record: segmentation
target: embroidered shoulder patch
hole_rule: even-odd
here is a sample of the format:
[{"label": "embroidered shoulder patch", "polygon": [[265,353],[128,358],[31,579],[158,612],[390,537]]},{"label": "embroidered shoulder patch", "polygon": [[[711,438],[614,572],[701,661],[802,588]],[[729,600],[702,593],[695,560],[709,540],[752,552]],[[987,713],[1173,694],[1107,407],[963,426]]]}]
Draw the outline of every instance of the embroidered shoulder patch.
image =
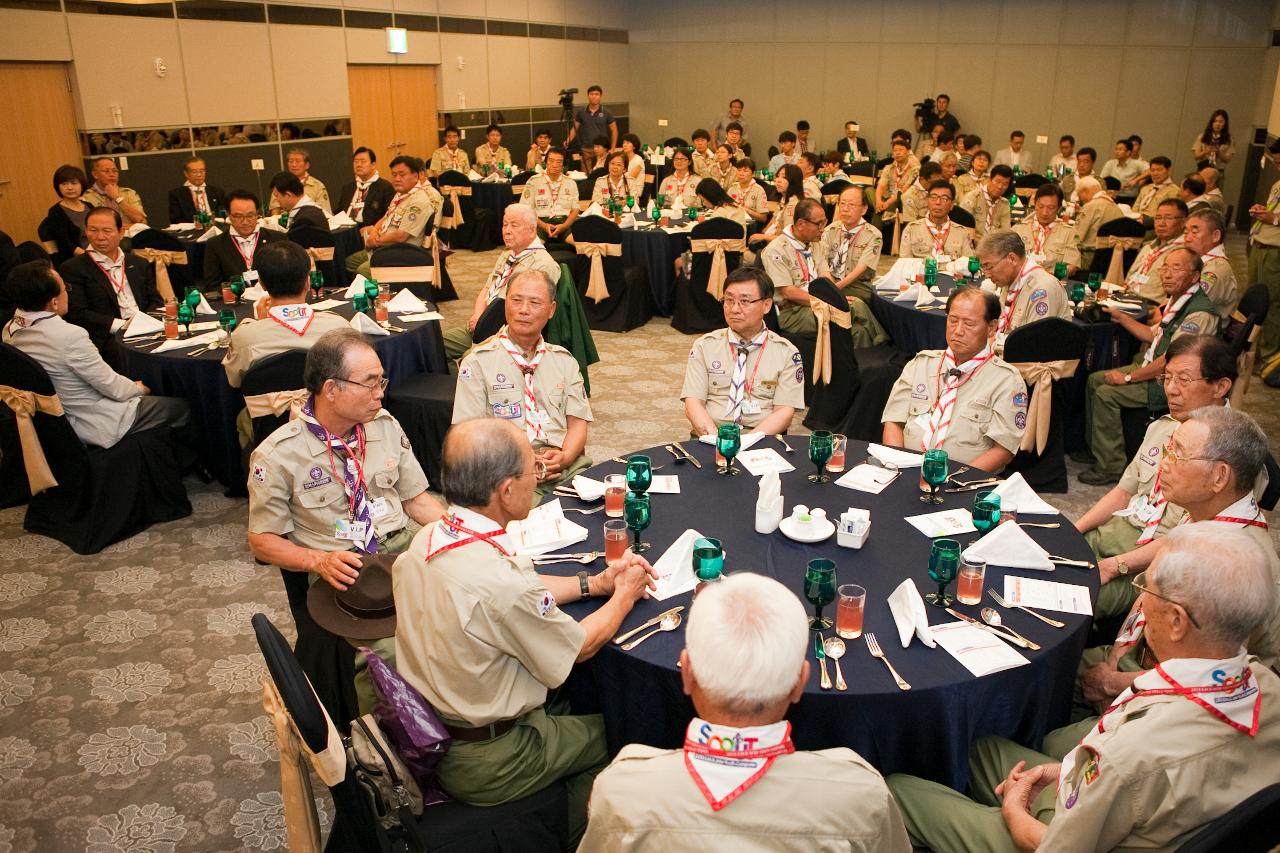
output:
[{"label": "embroidered shoulder patch", "polygon": [[1040,316],[1048,315],[1049,307],[1047,301],[1041,301],[1035,303],[1035,313]]},{"label": "embroidered shoulder patch", "polygon": [[539,615],[544,617],[554,608],[556,603],[554,598],[550,592],[544,592],[538,605]]}]

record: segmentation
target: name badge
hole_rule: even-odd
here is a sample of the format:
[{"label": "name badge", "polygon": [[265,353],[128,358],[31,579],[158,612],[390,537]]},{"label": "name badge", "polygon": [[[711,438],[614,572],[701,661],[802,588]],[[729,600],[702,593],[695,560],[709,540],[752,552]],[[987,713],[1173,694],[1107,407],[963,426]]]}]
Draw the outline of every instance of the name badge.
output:
[{"label": "name badge", "polygon": [[753,415],[760,414],[761,410],[761,407],[758,401],[749,398],[743,400],[741,406],[741,413],[747,415]]},{"label": "name badge", "polygon": [[258,271],[252,269],[248,269],[243,273],[242,277],[247,286],[251,286],[257,284],[260,279]]},{"label": "name badge", "polygon": [[1140,286],[1147,284],[1149,276],[1141,273],[1132,273],[1129,277],[1129,281],[1131,284]]},{"label": "name badge", "polygon": [[343,518],[337,518],[335,522],[335,530],[334,534],[336,539],[358,542],[364,542],[368,536],[367,523],[362,521],[353,521]]},{"label": "name badge", "polygon": [[370,509],[373,519],[379,520],[391,514],[388,498],[380,497],[369,502]]}]

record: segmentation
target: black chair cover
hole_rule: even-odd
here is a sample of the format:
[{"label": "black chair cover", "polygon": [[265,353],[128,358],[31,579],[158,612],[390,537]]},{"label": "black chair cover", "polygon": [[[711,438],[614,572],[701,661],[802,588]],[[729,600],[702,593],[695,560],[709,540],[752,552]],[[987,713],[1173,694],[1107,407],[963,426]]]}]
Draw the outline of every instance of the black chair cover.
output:
[{"label": "black chair cover", "polygon": [[[622,257],[601,256],[601,261],[610,297],[599,302],[586,298],[592,259],[586,255],[576,255],[571,266],[577,291],[590,329],[614,332],[626,332],[645,324],[652,315],[648,277],[644,267],[625,266]],[[575,242],[622,244],[621,229],[614,223],[602,216],[588,216],[577,219],[570,228]]]},{"label": "black chair cover", "polygon": [[1233,356],[1238,357],[1249,348],[1249,340],[1254,328],[1262,325],[1269,311],[1270,295],[1266,284],[1255,284],[1248,287],[1238,303],[1236,311],[1245,318],[1243,322],[1229,320],[1223,331],[1222,337],[1230,345]]},{"label": "black chair cover", "polygon": [[[1004,359],[1008,363],[1041,362],[1084,358],[1090,337],[1089,332],[1083,327],[1061,318],[1046,318],[1015,329],[1005,342]],[[1065,463],[1064,428],[1065,407],[1067,403],[1065,385],[1075,380],[1073,376],[1053,382],[1053,399],[1048,441],[1042,454],[1031,451],[1019,451],[1007,469],[1008,473],[1021,472],[1030,486],[1038,491],[1053,493],[1068,492],[1068,477]]]},{"label": "black chair cover", "polygon": [[505,297],[496,299],[488,305],[473,330],[473,341],[477,343],[486,340],[499,332],[505,322]]},{"label": "black chair cover", "polygon": [[1014,185],[1015,189],[1029,189],[1034,190],[1051,181],[1043,175],[1036,173],[1019,175],[1015,180]]},{"label": "black chair cover", "polygon": [[1280,784],[1273,784],[1257,792],[1217,819],[1177,849],[1179,853],[1233,853],[1237,851],[1252,851],[1273,850],[1280,841],[1280,821],[1275,820],[1280,807]]},{"label": "black chair cover", "polygon": [[[832,367],[831,382],[813,385],[811,366],[805,378],[809,406],[803,424],[812,430],[826,430],[847,435],[852,408],[860,388],[859,372],[849,331],[833,324],[829,328]],[[809,296],[822,300],[842,312],[848,312],[848,301],[828,278],[820,277],[809,284]]]},{"label": "black chair cover", "polygon": [[[712,253],[691,253],[689,275],[678,277],[676,281],[676,296],[671,325],[677,330],[687,334],[703,334],[726,326],[722,304],[707,292],[707,285],[713,257]],[[730,219],[719,217],[697,223],[690,233],[690,240],[711,239],[744,239],[745,232],[742,225]],[[742,252],[726,252],[726,272],[733,272],[741,263]]]},{"label": "black chair cover", "polygon": [[[1141,238],[1145,236],[1146,229],[1143,224],[1127,217],[1121,217],[1099,227],[1097,236],[1102,237],[1112,236]],[[1106,275],[1114,249],[1109,247],[1095,250],[1088,272]],[[1140,249],[1135,248],[1124,250],[1122,271],[1126,272],[1133,263]]]},{"label": "black chair cover", "polygon": [[[169,252],[179,252],[186,256],[186,246],[175,235],[153,228],[149,228],[131,237],[131,250],[154,249]],[[190,264],[172,264],[167,267],[169,278],[174,292],[180,299],[189,287],[196,286],[204,271],[191,269]]]},{"label": "black chair cover", "polygon": [[[433,267],[433,259],[430,251],[421,247],[405,243],[398,243],[375,249],[371,254],[371,267]],[[406,288],[418,298],[431,302],[437,302],[442,290],[432,281],[424,281],[398,282],[390,284],[390,288],[394,293]],[[444,266],[443,258],[440,266]]]},{"label": "black chair cover", "polygon": [[883,429],[881,418],[893,387],[909,360],[893,343],[878,346],[855,349],[860,389],[851,409],[845,433],[851,439],[881,442]]},{"label": "black chair cover", "polygon": [[688,142],[682,137],[671,137],[663,142],[664,147],[681,148],[689,148],[690,146]]},{"label": "black chair cover", "polygon": [[859,176],[871,178],[875,177],[876,165],[869,160],[863,160],[843,167],[843,171],[850,176]]},{"label": "black chair cover", "polygon": [[[486,208],[479,208],[470,195],[460,195],[457,200],[465,222],[446,231],[449,245],[455,249],[466,248],[476,251],[486,251],[495,247],[493,239],[494,229],[493,212]],[[470,189],[472,183],[466,174],[451,170],[441,174],[438,179],[439,188],[444,198],[444,204],[442,210],[442,223],[454,215],[453,200],[446,188],[453,186]]]},{"label": "black chair cover", "polygon": [[[328,230],[317,227],[301,225],[287,231],[287,239],[304,248],[334,248],[336,244],[336,237]],[[343,286],[344,282],[342,271],[338,270],[334,260],[315,260],[315,267],[322,275],[326,287],[336,287]]]},{"label": "black chair cover", "polygon": [[972,214],[968,211],[956,205],[952,209],[949,215],[951,221],[968,228],[972,229],[976,227],[976,222]]},{"label": "black chair cover", "polygon": [[400,382],[384,398],[382,406],[397,419],[409,440],[413,451],[433,488],[439,489],[442,444],[451,424],[457,376],[448,374],[425,373],[414,376]]},{"label": "black chair cover", "polygon": [[[271,392],[290,391],[304,388],[304,370],[307,351],[299,349],[272,355],[257,362],[248,369],[242,378],[241,391],[245,397]],[[270,415],[253,418],[253,447],[257,445],[288,420],[288,413],[278,416]]]}]

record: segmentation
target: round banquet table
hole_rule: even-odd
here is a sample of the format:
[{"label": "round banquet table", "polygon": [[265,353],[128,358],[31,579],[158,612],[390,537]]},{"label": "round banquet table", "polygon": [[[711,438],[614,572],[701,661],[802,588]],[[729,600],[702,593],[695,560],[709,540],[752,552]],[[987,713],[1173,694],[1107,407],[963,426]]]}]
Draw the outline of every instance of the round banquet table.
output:
[{"label": "round banquet table", "polygon": [[[242,490],[245,485],[245,474],[235,421],[244,404],[241,392],[229,385],[221,362],[226,349],[211,349],[198,356],[189,355],[195,348],[172,350],[160,353],[117,338],[125,375],[144,382],[154,394],[181,397],[190,403],[193,420],[202,433],[199,448],[201,460],[218,481],[231,490]],[[392,387],[405,378],[422,373],[446,373],[447,365],[438,320],[407,322],[392,314],[391,324],[407,330],[402,333],[370,337]],[[239,320],[252,315],[253,305],[247,301],[233,307]],[[330,310],[345,318],[353,317],[354,307],[350,301]],[[198,315],[197,323],[217,319],[207,315]],[[212,300],[210,305],[218,311],[223,304]]]},{"label": "round banquet table", "polygon": [[[781,476],[787,515],[795,504],[824,508],[833,520],[849,506],[870,509],[873,528],[860,551],[836,546],[835,537],[813,545],[792,541],[779,532],[762,536],[753,530],[757,480],[744,471],[731,479],[714,473],[714,448],[693,441],[684,444],[704,467],[675,466],[671,455],[660,447],[645,451],[664,474],[679,474],[681,493],[652,495],[652,524],[642,537],[655,546],[645,554],[653,563],[689,526],[724,542],[727,571],[755,571],[780,581],[800,598],[809,614],[814,610],[803,598],[803,578],[808,560],[826,556],[837,563],[837,584],[858,583],[867,589],[864,630],[875,633],[883,651],[912,689],[900,692],[883,663],[871,657],[862,639],[849,641],[842,661],[848,692],[820,690],[819,669],[810,649],[811,677],[802,699],[789,713],[796,747],[807,750],[844,746],[854,749],[883,773],[907,772],[964,790],[969,744],[980,735],[1000,735],[1034,747],[1048,730],[1068,722],[1074,677],[1091,621],[1087,616],[1053,613],[1068,626],[1058,630],[1023,612],[998,608],[1007,624],[1043,646],[1040,651],[1015,650],[1029,658],[1029,664],[978,678],[940,647],[929,649],[915,639],[903,650],[886,598],[906,577],[914,580],[922,595],[936,587],[927,574],[930,541],[902,517],[970,505],[974,493],[944,494],[944,505],[933,507],[919,502],[918,469],[909,469],[878,496],[834,485],[808,483],[807,436],[787,437],[795,452],[785,456],[797,469]],[[677,749],[694,710],[682,691],[676,662],[684,643],[684,627],[659,634],[627,653],[611,642],[571,676],[568,687],[576,711],[604,714],[611,753],[631,742]],[[1061,516],[1039,516],[1033,520],[1061,520],[1061,529],[1027,529],[1027,533],[1053,555],[1090,561],[1092,557],[1084,538]],[[984,587],[1002,590],[1006,572],[1087,586],[1095,601],[1099,583],[1094,570],[1061,566],[1051,573],[1011,570],[989,564]],[[664,600],[640,600],[622,626],[627,630],[676,605],[691,605],[691,592]],[[567,550],[603,549],[603,514],[570,517],[590,530],[588,541]],[[578,619],[600,606],[603,599],[566,604],[565,611]],[[539,571],[568,576],[583,568],[577,562],[539,567]],[[618,462],[605,462],[585,473],[597,479],[624,469]],[[847,457],[851,465],[866,459],[866,443],[850,441]],[[949,614],[925,603],[931,625],[955,621]],[[955,604],[956,610],[976,618],[980,607]],[[976,533],[959,537],[962,546],[976,541]],[[563,506],[589,505],[562,497]],[[823,614],[835,618],[834,603]],[[780,446],[767,438],[759,446]]]},{"label": "round banquet table", "polygon": [[[334,257],[334,267],[344,287],[355,277],[346,270],[346,257],[363,249],[358,227],[352,226],[345,226],[330,231],[335,238]],[[166,232],[177,238],[182,243],[187,256],[187,264],[194,283],[199,284],[204,275],[203,264],[206,244],[197,240],[203,233],[202,229],[176,232]],[[227,229],[226,223],[222,223],[218,226],[225,233]]]},{"label": "round banquet table", "polygon": [[681,233],[669,233],[659,228],[622,228],[623,264],[644,267],[647,271],[654,306],[661,316],[670,316],[674,310],[676,282],[674,268],[674,260],[690,248],[688,231]]}]

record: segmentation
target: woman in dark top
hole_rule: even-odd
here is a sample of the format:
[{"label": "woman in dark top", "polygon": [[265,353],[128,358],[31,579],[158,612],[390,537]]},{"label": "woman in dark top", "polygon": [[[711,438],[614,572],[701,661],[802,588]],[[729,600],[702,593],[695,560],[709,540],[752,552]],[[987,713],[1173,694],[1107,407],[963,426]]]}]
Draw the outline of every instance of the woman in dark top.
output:
[{"label": "woman in dark top", "polygon": [[84,230],[85,220],[91,207],[80,198],[89,185],[85,172],[73,165],[63,165],[56,170],[53,177],[53,186],[60,199],[50,208],[46,217],[39,226],[38,233],[40,239],[51,253],[55,267],[84,250],[87,246]]}]

